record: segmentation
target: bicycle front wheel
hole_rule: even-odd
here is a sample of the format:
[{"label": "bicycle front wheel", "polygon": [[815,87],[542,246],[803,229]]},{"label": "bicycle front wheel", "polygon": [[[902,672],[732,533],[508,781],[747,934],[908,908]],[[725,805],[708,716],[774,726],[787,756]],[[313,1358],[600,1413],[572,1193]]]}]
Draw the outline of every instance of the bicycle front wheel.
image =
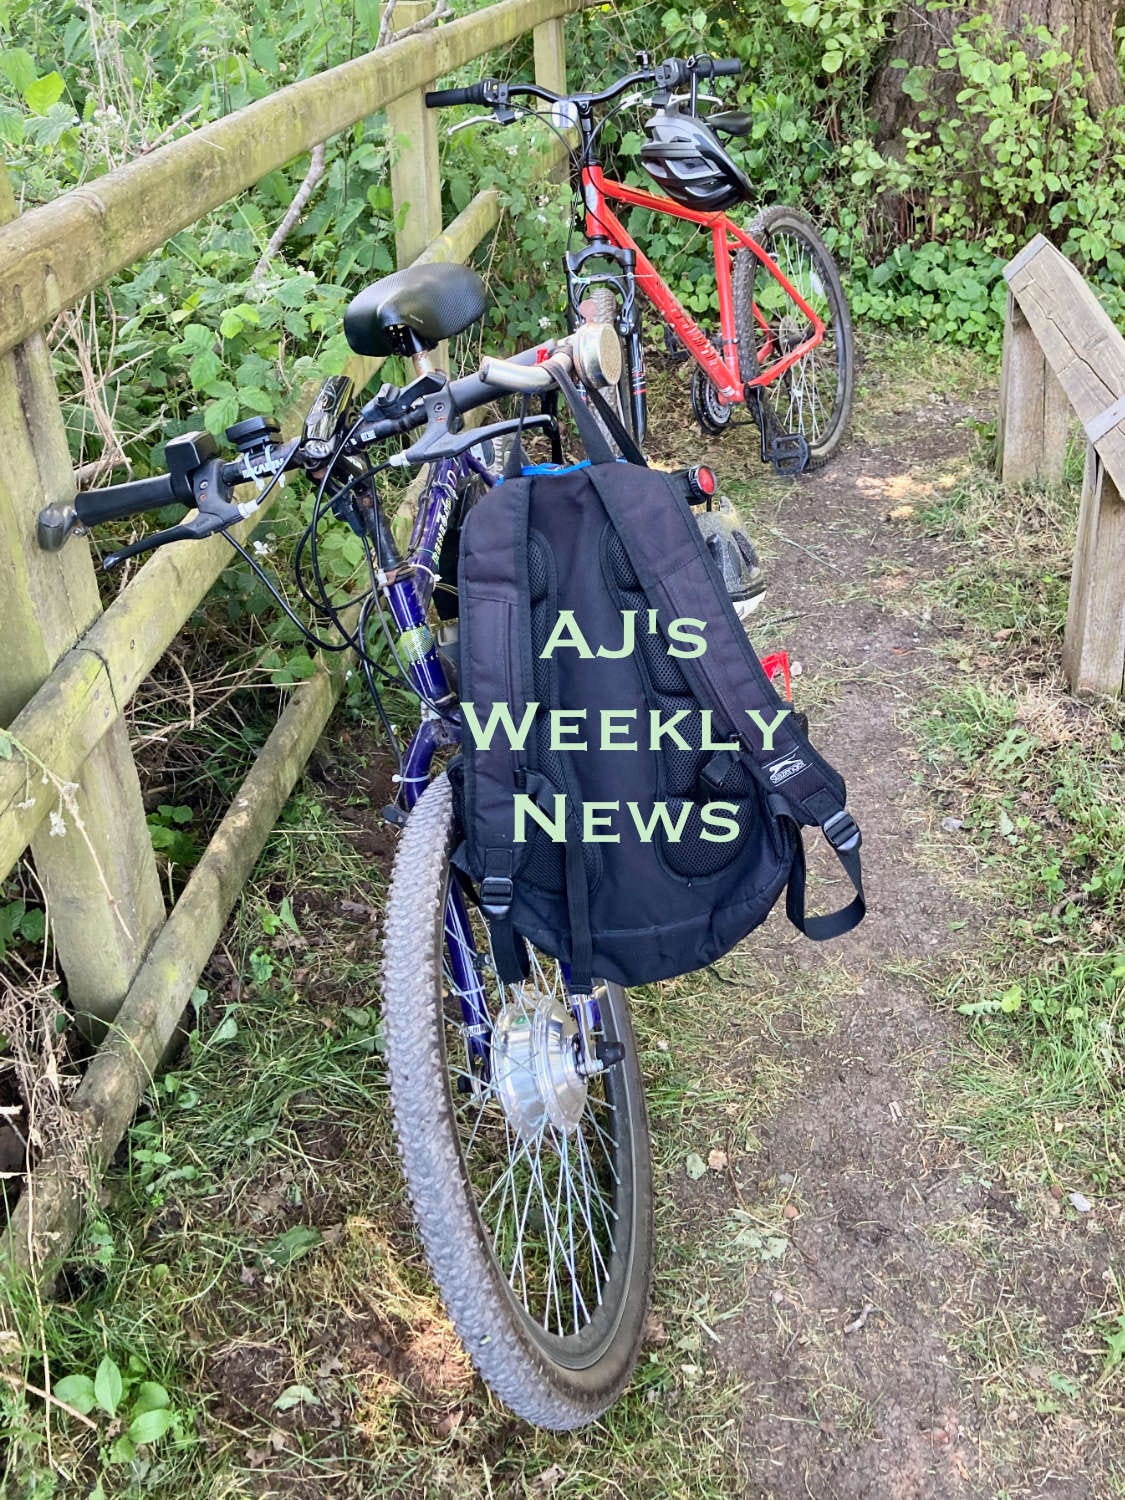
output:
[{"label": "bicycle front wheel", "polygon": [[[802,435],[808,444],[810,468],[824,464],[836,451],[848,426],[854,391],[854,343],[851,321],[840,277],[832,257],[810,221],[793,209],[777,206],[764,210],[747,230],[826,327],[822,342],[762,389],[779,423],[786,432]],[[809,322],[782,286],[748,249],[736,253],[733,268],[734,307],[740,369],[744,383],[753,377],[761,367],[802,343],[811,333]]]},{"label": "bicycle front wheel", "polygon": [[483,1380],[515,1413],[535,1424],[564,1431],[598,1418],[625,1388],[640,1346],[648,1295],[652,1244],[651,1164],[642,1086],[624,990],[611,984],[597,987],[603,1041],[622,1049],[621,1060],[589,1079],[579,1075],[573,1044],[575,1032],[559,964],[533,951],[529,979],[505,988],[496,974],[484,924],[464,899],[449,866],[456,833],[450,784],[444,775],[430,784],[410,816],[397,852],[385,919],[384,1016],[393,1113],[407,1185],[428,1259],[452,1322]]}]

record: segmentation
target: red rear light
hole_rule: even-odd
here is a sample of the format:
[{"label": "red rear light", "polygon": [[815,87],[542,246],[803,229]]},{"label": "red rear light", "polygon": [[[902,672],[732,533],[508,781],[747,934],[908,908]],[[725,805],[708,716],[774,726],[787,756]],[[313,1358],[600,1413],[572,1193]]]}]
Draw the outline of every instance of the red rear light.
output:
[{"label": "red rear light", "polygon": [[714,471],[704,465],[696,465],[686,471],[686,482],[693,501],[699,503],[709,500],[716,493],[717,481]]}]

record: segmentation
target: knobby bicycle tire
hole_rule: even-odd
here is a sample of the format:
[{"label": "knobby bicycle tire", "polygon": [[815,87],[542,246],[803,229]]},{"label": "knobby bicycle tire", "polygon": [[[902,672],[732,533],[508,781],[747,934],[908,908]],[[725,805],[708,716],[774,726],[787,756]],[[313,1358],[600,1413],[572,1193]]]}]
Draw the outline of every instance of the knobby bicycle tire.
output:
[{"label": "knobby bicycle tire", "polygon": [[[608,985],[600,992],[604,1037],[623,1046],[624,1058],[589,1083],[578,1124],[568,1132],[547,1124],[538,1134],[514,1127],[505,1103],[507,1087],[526,1092],[533,1070],[504,1073],[494,1044],[491,1081],[482,1087],[480,1071],[469,1073],[467,1031],[452,989],[444,926],[451,885],[450,856],[457,837],[450,784],[444,774],[431,783],[412,812],[399,843],[386,910],[383,977],[385,1031],[393,1113],[403,1168],[426,1254],[450,1318],[483,1380],[516,1414],[537,1425],[564,1431],[587,1424],[607,1409],[627,1385],[640,1346],[651,1274],[652,1222],[651,1162],[642,1086],[624,990]],[[534,955],[531,979],[505,990],[492,970],[483,925],[474,917],[478,969],[487,990],[494,1027],[522,1009],[531,1035],[536,1005],[550,1005],[549,974],[561,986],[557,965]],[[553,1328],[550,1260],[557,1246],[579,1292],[557,1283]],[[569,1196],[586,1181],[586,1206],[576,1217]],[[563,1204],[564,1155],[583,1171],[567,1177]],[[504,1216],[510,1188],[504,1185],[497,1209],[495,1193],[510,1178],[512,1224]],[[605,1201],[590,1198],[588,1172]]]},{"label": "knobby bicycle tire", "polygon": [[[847,303],[836,264],[810,220],[795,210],[776,205],[761,212],[747,229],[826,324],[823,342],[763,389],[783,430],[804,435],[809,447],[809,468],[821,467],[836,452],[847,428],[854,392],[854,339]],[[753,313],[755,303],[766,319],[774,348],[790,346],[806,337],[807,325],[789,297],[749,249],[736,252],[733,269],[734,309],[740,368],[744,382],[759,368],[759,354],[767,337]]]}]

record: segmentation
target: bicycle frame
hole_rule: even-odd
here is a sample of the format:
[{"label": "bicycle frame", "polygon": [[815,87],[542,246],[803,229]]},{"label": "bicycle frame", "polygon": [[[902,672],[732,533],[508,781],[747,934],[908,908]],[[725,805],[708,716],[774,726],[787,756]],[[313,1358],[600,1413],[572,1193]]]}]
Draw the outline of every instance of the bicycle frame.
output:
[{"label": "bicycle frame", "polygon": [[[411,574],[394,577],[386,587],[387,604],[398,631],[397,648],[403,656],[407,675],[418,694],[431,702],[447,700],[453,692],[426,619],[425,606]],[[471,1050],[487,1078],[490,1058],[491,1026],[481,978],[474,961],[475,947],[464,897],[459,887],[451,883],[444,912],[445,939],[452,974],[459,996]],[[431,472],[427,498],[417,529],[418,542],[413,555],[414,565],[432,573],[460,481],[474,473],[488,480],[487,472],[466,457],[437,461]],[[439,718],[427,710],[407,746],[400,771],[401,799],[407,813],[414,807],[431,779],[433,759],[438,750],[461,742],[460,719]]]},{"label": "bicycle frame", "polygon": [[[497,481],[468,454],[458,459],[439,460],[432,468],[427,500],[416,525],[411,574],[391,579],[386,588],[387,605],[398,629],[397,648],[405,658],[406,672],[415,689],[430,702],[447,700],[453,692],[425,617],[425,603],[413,581],[417,569],[432,574],[460,481],[473,473],[490,485]],[[479,1062],[482,1079],[491,1077],[491,1023],[465,897],[459,885],[450,882],[443,919],[446,948],[465,1023],[470,1053]],[[403,805],[409,813],[429,783],[436,751],[461,743],[462,728],[459,718],[443,719],[427,711],[406,747],[400,777]],[[600,1028],[600,1013],[595,996],[581,996],[587,1027],[591,1033]],[[569,971],[564,965],[564,978],[569,989]]]},{"label": "bicycle frame", "polygon": [[[670,199],[608,179],[599,165],[587,162],[582,168],[580,181],[585,212],[585,233],[591,249],[606,242],[635,256],[633,275],[638,285],[713,384],[723,405],[734,405],[746,401],[746,390],[770,384],[822,342],[825,324],[760,245],[721,212],[701,212],[682,207]],[[711,233],[720,315],[721,351],[683,307],[608,204],[612,201],[648,210],[697,225]],[[764,269],[775,279],[812,327],[813,333],[792,348],[778,353],[767,321],[755,304],[752,315],[765,336],[754,374],[740,371],[731,268],[731,254],[743,248],[751,252]]]}]

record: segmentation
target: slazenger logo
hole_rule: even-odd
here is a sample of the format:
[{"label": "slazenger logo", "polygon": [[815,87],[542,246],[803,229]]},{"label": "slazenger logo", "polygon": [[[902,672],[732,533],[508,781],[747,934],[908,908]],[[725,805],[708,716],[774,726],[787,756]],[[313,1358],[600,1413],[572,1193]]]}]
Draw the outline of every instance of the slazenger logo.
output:
[{"label": "slazenger logo", "polygon": [[807,764],[800,756],[790,755],[778,760],[767,767],[770,781],[772,785],[779,786],[808,767]]}]

